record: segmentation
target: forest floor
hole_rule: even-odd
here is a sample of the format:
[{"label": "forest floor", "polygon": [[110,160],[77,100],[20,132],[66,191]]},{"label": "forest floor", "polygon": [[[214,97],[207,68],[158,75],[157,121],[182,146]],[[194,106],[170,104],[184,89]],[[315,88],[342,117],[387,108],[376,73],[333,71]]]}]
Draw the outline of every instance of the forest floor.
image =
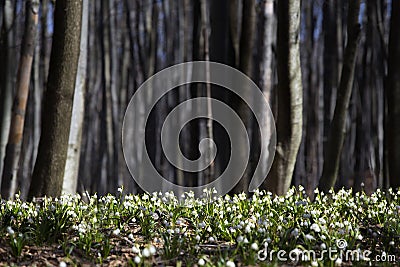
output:
[{"label": "forest floor", "polygon": [[116,196],[110,195],[99,197],[95,195],[83,199],[78,195],[39,199],[29,202],[21,201],[17,195],[14,201],[2,200],[0,208],[0,266],[91,266],[95,265],[118,266],[256,266],[297,265],[301,266],[370,265],[391,266],[400,264],[400,191],[377,191],[370,195],[343,190],[336,193],[325,194],[317,192],[312,202],[301,187],[292,189],[284,196],[279,197],[263,191],[254,193],[250,198],[244,194],[231,196],[217,197],[215,192],[205,192],[203,198],[195,198],[191,192],[178,198],[171,193],[161,194],[124,195],[121,188]]}]

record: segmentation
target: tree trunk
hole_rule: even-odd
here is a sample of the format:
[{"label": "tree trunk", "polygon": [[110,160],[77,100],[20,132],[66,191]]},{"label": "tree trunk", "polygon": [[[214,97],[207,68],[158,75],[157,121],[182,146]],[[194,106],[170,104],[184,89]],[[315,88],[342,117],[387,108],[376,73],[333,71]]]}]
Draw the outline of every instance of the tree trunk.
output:
[{"label": "tree trunk", "polygon": [[[244,0],[242,10],[241,33],[239,43],[239,55],[235,56],[239,59],[238,69],[250,77],[252,76],[253,53],[256,19],[256,13],[255,0]],[[249,134],[248,136],[251,136],[251,117],[250,110],[242,99],[236,98],[232,98],[233,105],[237,110],[240,117],[246,127]],[[243,176],[231,192],[234,193],[239,193],[247,190],[250,180],[250,169],[249,164]],[[242,151],[241,159],[246,160],[245,144],[243,142],[239,144],[231,144],[243,147],[239,150]],[[248,95],[252,93],[248,91],[248,88],[243,88],[244,94]],[[239,133],[233,129],[231,129],[232,134]],[[234,43],[234,47],[238,45]],[[235,21],[234,17],[232,21]],[[251,140],[249,140],[250,144]]]},{"label": "tree trunk", "polygon": [[17,77],[16,94],[13,105],[13,111],[9,135],[4,162],[4,167],[1,186],[1,196],[4,198],[11,198],[15,192],[16,188],[16,177],[18,169],[23,133],[25,114],[29,91],[30,77],[34,51],[35,47],[37,29],[38,17],[39,1],[32,1],[26,1],[26,12],[25,27],[22,45],[21,55],[19,64]]},{"label": "tree trunk", "polygon": [[278,100],[277,129],[277,144],[275,157],[267,183],[267,189],[276,194],[284,194],[290,186],[297,155],[301,140],[302,134],[302,88],[299,46],[300,14],[300,1],[294,0],[279,1],[277,6],[278,12],[277,44],[278,86],[277,90]]},{"label": "tree trunk", "polygon": [[82,22],[80,46],[80,52],[76,79],[71,122],[71,126],[68,145],[67,157],[63,182],[63,192],[73,194],[76,192],[77,188],[80,156],[82,135],[82,129],[84,117],[84,108],[86,85],[87,50],[88,38],[88,31],[89,5],[88,0],[83,0],[82,13]]},{"label": "tree trunk", "polygon": [[70,0],[57,0],[55,7],[55,13],[54,32],[47,89],[44,98],[44,109],[42,123],[42,132],[39,144],[38,154],[32,177],[28,198],[30,199],[36,196],[59,196],[61,193],[66,160],[67,156],[68,142],[72,111],[73,98],[79,54],[80,40],[80,33],[82,14],[82,2]]},{"label": "tree trunk", "polygon": [[323,63],[324,61],[323,84],[324,88],[323,92],[324,98],[324,139],[326,142],[329,132],[330,122],[331,122],[333,111],[333,98],[332,93],[336,91],[339,79],[338,74],[338,50],[339,45],[338,34],[337,11],[342,6],[336,5],[335,0],[324,1],[323,10],[323,22],[324,44]]},{"label": "tree trunk", "polygon": [[[4,3],[0,43],[1,48],[0,51],[0,62],[2,62],[0,69],[0,135],[0,178],[3,171],[3,162],[5,154],[5,150],[9,134],[11,118],[13,91],[13,83],[14,71],[13,62],[14,58],[13,53],[14,53],[13,44],[13,24],[14,16],[13,4],[11,0],[6,0]],[[1,185],[1,178],[0,183]]]},{"label": "tree trunk", "polygon": [[[260,38],[259,43],[263,43],[259,46],[262,51],[262,60],[260,63],[260,82],[263,93],[268,102],[271,103],[271,96],[273,95],[274,87],[274,66],[275,56],[273,52],[273,48],[276,44],[276,19],[274,9],[274,0],[266,0],[263,7],[262,16],[263,30],[260,34],[262,38]],[[261,138],[258,132],[253,130],[252,148],[253,152],[252,169],[255,170],[258,161],[262,164],[267,164],[269,152],[265,150],[264,157],[260,158],[261,153],[261,149],[258,152],[257,148],[261,148]],[[272,132],[272,125],[273,121],[269,120],[267,114],[263,114],[261,123],[258,127],[266,129],[269,137]],[[266,188],[266,182],[265,180],[261,186],[262,190]]]},{"label": "tree trunk", "polygon": [[339,167],[340,158],[346,132],[345,125],[349,103],[353,85],[355,67],[360,31],[360,26],[358,22],[358,18],[360,9],[360,0],[355,1],[349,1],[349,7],[347,25],[347,44],[345,50],[344,60],[339,87],[335,109],[326,146],[324,150],[324,160],[322,176],[319,183],[319,189],[326,192],[334,186],[337,178]]},{"label": "tree trunk", "polygon": [[385,129],[388,131],[387,136],[387,143],[389,182],[390,187],[397,188],[400,186],[400,126],[399,122],[400,118],[400,105],[399,107],[400,99],[400,27],[399,29],[400,21],[400,1],[392,1],[392,5],[389,42],[388,52],[389,56],[388,60],[387,93],[387,119],[388,127]]}]

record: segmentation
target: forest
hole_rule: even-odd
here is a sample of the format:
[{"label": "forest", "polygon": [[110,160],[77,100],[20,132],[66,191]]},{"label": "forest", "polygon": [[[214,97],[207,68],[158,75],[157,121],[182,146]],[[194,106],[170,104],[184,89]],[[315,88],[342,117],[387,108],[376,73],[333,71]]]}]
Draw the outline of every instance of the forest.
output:
[{"label": "forest", "polygon": [[[400,105],[400,48],[400,0],[394,0],[131,0],[1,0],[0,5],[0,264],[79,265],[84,264],[148,266],[157,265],[255,266],[289,262],[266,254],[268,249],[316,249],[319,256],[324,246],[335,246],[338,251],[370,251],[375,258],[371,262],[398,262],[400,258],[400,197]],[[307,266],[341,265],[355,262],[341,254],[339,258],[322,260],[291,258],[289,264]],[[44,243],[50,246],[56,256],[42,248]]]}]

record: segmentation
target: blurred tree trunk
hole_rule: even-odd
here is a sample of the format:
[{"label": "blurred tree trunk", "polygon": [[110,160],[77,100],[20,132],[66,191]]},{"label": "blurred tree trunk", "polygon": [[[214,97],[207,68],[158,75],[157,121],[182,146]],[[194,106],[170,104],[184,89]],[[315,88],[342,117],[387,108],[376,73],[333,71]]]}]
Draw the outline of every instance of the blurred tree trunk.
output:
[{"label": "blurred tree trunk", "polygon": [[[205,61],[209,61],[210,59],[209,45],[210,31],[209,14],[208,9],[207,0],[201,0],[201,18],[202,38],[204,54],[203,57]],[[214,139],[213,128],[212,112],[211,99],[211,87],[210,83],[205,84],[206,90],[207,104],[205,108],[207,109],[207,114],[208,118],[204,124],[200,126],[201,128],[201,134],[200,139],[207,138]],[[205,170],[204,175],[204,179],[203,184],[207,184],[213,180],[215,173],[215,163],[211,161],[211,152],[212,146],[210,142],[210,146],[207,151],[205,158],[206,162],[211,162],[210,166]],[[209,66],[207,63],[205,73],[206,71],[206,80],[209,81],[210,79],[210,71]]]},{"label": "blurred tree trunk", "polygon": [[[239,54],[235,56],[238,61],[238,69],[248,76],[252,77],[253,54],[256,20],[256,11],[255,0],[243,0],[241,23],[241,29],[240,38],[236,38],[237,41],[233,44]],[[246,127],[250,137],[251,135],[251,115],[250,110],[242,99],[236,97],[232,99],[233,105],[237,110],[238,114]],[[247,190],[250,180],[250,169],[249,164],[243,176],[237,184],[232,190],[232,193],[239,193]],[[244,146],[239,150],[243,152],[240,158],[245,160],[245,146],[244,142],[239,144],[231,144],[233,145]],[[248,88],[243,88],[243,95],[250,95],[251,93]],[[239,133],[233,129],[232,129],[232,134]],[[234,18],[232,23],[238,24]],[[250,144],[251,140],[249,140]]]},{"label": "blurred tree trunk", "polygon": [[338,14],[338,10],[342,8],[341,6],[336,4],[336,0],[326,0],[323,5],[323,25],[324,43],[323,64],[324,68],[323,77],[324,110],[324,141],[326,142],[328,137],[330,124],[334,108],[333,105],[334,101],[333,94],[336,92],[339,80],[338,70],[338,51],[340,44],[338,38],[338,24],[337,20]]},{"label": "blurred tree trunk", "polygon": [[274,53],[273,48],[276,44],[276,19],[274,13],[274,0],[266,0],[263,7],[264,29],[262,33],[261,39],[263,43],[263,60],[261,63],[261,77],[263,86],[263,90],[264,94],[269,102],[274,84],[273,83],[273,69]]},{"label": "blurred tree trunk", "polygon": [[349,1],[348,17],[347,22],[347,42],[345,50],[344,59],[340,82],[338,91],[336,104],[328,139],[324,151],[324,159],[323,170],[319,185],[319,189],[326,192],[334,186],[338,175],[340,158],[345,136],[346,128],[345,126],[352,89],[354,76],[356,59],[360,32],[360,26],[358,22],[358,18],[360,9],[360,0]]},{"label": "blurred tree trunk", "polygon": [[[274,0],[266,0],[262,12],[263,31],[259,43],[263,43],[260,46],[262,50],[263,57],[260,63],[260,81],[263,93],[269,103],[271,103],[271,98],[274,92],[274,57],[273,48],[276,44],[276,20],[274,12]],[[264,158],[260,158],[261,150],[257,152],[257,148],[261,147],[261,142],[259,133],[253,130],[252,148],[253,148],[253,158],[252,169],[255,169],[257,165],[257,159],[262,164],[266,164],[269,154],[267,153],[264,154]],[[273,121],[269,120],[267,114],[263,114],[261,123],[259,127],[267,129],[267,132],[271,134],[272,126]],[[267,181],[265,180],[262,185],[262,189],[266,188]]]},{"label": "blurred tree trunk", "polygon": [[67,157],[63,182],[63,192],[73,194],[76,192],[77,188],[80,156],[82,135],[82,129],[85,109],[84,108],[86,85],[87,52],[88,36],[89,0],[82,0],[82,23],[81,30],[80,51],[76,78],[73,104],[71,122],[71,126],[68,145]]},{"label": "blurred tree trunk", "polygon": [[389,183],[390,187],[397,188],[400,186],[400,126],[399,122],[400,120],[400,42],[400,1],[392,1],[389,42],[388,51],[389,56],[388,60],[387,93],[387,129],[387,150],[388,156],[387,160],[389,175]]},{"label": "blurred tree trunk", "polygon": [[[3,7],[2,22],[0,44],[0,62],[3,62],[0,65],[0,133],[0,178],[3,171],[3,166],[6,146],[8,139],[11,120],[13,89],[14,65],[13,63],[14,59],[13,36],[14,32],[13,30],[14,12],[13,8],[14,6],[11,0],[6,0]],[[1,178],[0,183],[1,185]]]},{"label": "blurred tree trunk", "polygon": [[278,1],[277,8],[278,12],[277,45],[277,60],[278,82],[277,94],[278,98],[277,131],[277,144],[275,158],[269,176],[269,181],[267,181],[267,189],[276,194],[284,194],[290,186],[295,165],[297,155],[302,137],[302,87],[299,44],[300,18],[300,1],[294,0]]},{"label": "blurred tree trunk", "polygon": [[24,126],[25,114],[29,91],[30,79],[33,57],[35,46],[38,20],[39,0],[26,1],[26,10],[25,27],[22,44],[21,55],[18,69],[16,89],[16,94],[13,105],[13,111],[7,147],[6,148],[6,154],[4,160],[4,167],[1,186],[1,196],[4,198],[12,198],[16,189],[16,179],[19,163],[22,141]]},{"label": "blurred tree trunk", "polygon": [[115,61],[117,58],[114,51],[115,34],[114,17],[112,16],[113,2],[112,0],[101,1],[101,12],[103,18],[101,23],[102,53],[103,81],[102,79],[103,87],[103,113],[104,111],[103,120],[104,127],[102,127],[105,131],[105,150],[103,155],[103,159],[106,163],[105,175],[103,178],[102,184],[106,185],[106,190],[113,192],[117,189],[117,179],[115,171],[116,164],[115,157],[116,153],[114,144],[115,140],[114,130],[113,107],[113,103],[116,96],[112,93],[115,89],[115,73],[114,71],[116,67]]},{"label": "blurred tree trunk", "polygon": [[54,23],[54,31],[52,49],[50,61],[48,83],[44,98],[44,107],[42,123],[42,132],[39,144],[38,154],[32,177],[32,180],[28,196],[29,200],[35,196],[57,196],[61,194],[64,173],[67,154],[69,133],[71,121],[73,98],[79,55],[81,22],[82,16],[82,2],[70,0],[57,0],[55,7],[54,17],[57,18]]}]

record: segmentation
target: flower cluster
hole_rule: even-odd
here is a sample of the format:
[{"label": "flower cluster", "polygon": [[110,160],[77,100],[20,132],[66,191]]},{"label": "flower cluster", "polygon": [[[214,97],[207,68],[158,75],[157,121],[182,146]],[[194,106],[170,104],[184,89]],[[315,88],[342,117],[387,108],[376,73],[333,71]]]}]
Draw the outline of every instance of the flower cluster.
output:
[{"label": "flower cluster", "polygon": [[[241,194],[230,196],[217,197],[215,190],[205,191],[203,198],[196,198],[193,193],[186,193],[178,197],[171,193],[158,193],[135,195],[125,195],[122,188],[118,190],[117,196],[107,195],[99,198],[96,194],[84,200],[79,196],[65,195],[59,198],[46,198],[27,203],[18,198],[13,201],[2,201],[0,208],[0,236],[4,236],[0,242],[0,246],[9,248],[14,257],[24,257],[24,246],[49,244],[58,244],[63,248],[64,258],[60,266],[70,262],[75,254],[84,254],[96,263],[107,263],[112,255],[124,253],[128,264],[136,266],[159,264],[176,264],[180,262],[190,266],[215,266],[259,265],[258,252],[267,245],[270,250],[311,250],[320,251],[336,246],[337,240],[346,240],[348,249],[369,249],[375,253],[384,251],[398,255],[400,230],[400,192],[378,190],[370,196],[360,192],[354,193],[350,190],[342,190],[325,194],[316,190],[312,201],[306,194],[303,187],[290,189],[285,196],[276,196],[266,191],[258,191],[251,195]],[[317,266],[330,263],[318,262],[309,259],[303,259],[303,265]],[[340,260],[329,264],[340,265]]]}]

